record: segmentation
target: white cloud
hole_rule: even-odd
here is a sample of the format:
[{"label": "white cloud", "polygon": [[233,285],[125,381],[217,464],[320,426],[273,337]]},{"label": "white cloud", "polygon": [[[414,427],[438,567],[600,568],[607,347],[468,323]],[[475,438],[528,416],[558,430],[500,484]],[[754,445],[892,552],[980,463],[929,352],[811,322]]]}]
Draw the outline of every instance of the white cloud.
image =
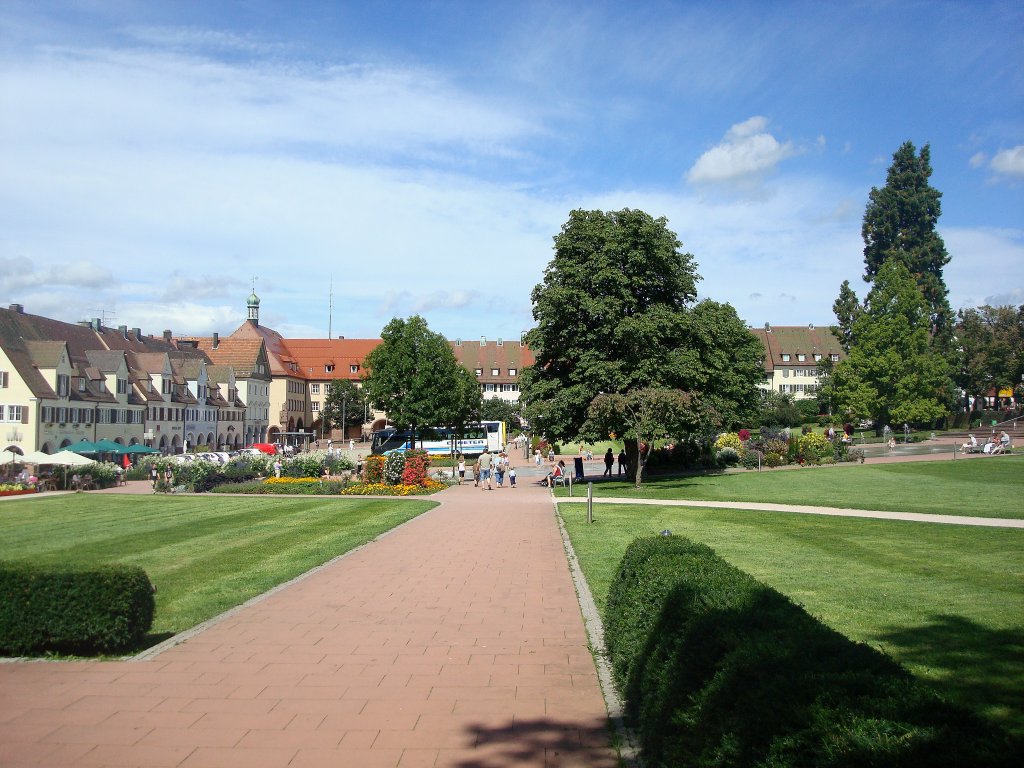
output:
[{"label": "white cloud", "polygon": [[796,152],[791,142],[781,143],[767,131],[768,119],[762,116],[755,116],[732,126],[719,144],[702,154],[687,173],[687,180],[693,184],[743,184],[757,181],[774,168],[782,161]]},{"label": "white cloud", "polygon": [[1024,145],[1019,145],[1012,148],[999,151],[992,159],[990,166],[995,173],[1010,176],[1016,178],[1024,178]]},{"label": "white cloud", "polygon": [[987,159],[987,155],[983,152],[978,152],[972,156],[969,161],[970,168],[977,168],[981,167],[986,163]]},{"label": "white cloud", "polygon": [[953,309],[978,306],[988,303],[1005,303],[1000,297],[1024,296],[1024,230],[1000,228],[940,227],[940,231],[951,257],[950,263],[944,268],[944,279],[949,289],[949,301]]}]

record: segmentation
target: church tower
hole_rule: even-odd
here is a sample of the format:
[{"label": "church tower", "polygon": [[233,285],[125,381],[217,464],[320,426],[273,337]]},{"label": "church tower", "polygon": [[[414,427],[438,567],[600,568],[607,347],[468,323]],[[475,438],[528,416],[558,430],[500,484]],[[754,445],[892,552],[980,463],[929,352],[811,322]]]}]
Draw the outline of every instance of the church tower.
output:
[{"label": "church tower", "polygon": [[259,308],[260,300],[254,291],[248,298],[247,302],[248,312],[248,321],[254,325],[259,326]]}]

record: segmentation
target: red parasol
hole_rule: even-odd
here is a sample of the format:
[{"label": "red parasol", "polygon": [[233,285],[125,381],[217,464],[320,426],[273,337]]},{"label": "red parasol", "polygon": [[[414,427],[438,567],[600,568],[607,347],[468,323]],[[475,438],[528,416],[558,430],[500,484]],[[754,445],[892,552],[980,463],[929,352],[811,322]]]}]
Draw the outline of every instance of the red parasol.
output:
[{"label": "red parasol", "polygon": [[126,452],[123,456],[122,465],[126,470],[131,467],[131,461],[129,456]]}]

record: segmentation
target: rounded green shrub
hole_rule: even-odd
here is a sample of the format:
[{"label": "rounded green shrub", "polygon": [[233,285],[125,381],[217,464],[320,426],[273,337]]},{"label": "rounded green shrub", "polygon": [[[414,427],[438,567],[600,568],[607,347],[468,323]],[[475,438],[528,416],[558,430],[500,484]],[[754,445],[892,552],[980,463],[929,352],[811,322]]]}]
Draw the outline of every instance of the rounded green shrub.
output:
[{"label": "rounded green shrub", "polygon": [[798,447],[799,453],[803,455],[806,460],[815,460],[833,456],[834,452],[834,446],[825,436],[819,433],[811,432],[801,436]]}]

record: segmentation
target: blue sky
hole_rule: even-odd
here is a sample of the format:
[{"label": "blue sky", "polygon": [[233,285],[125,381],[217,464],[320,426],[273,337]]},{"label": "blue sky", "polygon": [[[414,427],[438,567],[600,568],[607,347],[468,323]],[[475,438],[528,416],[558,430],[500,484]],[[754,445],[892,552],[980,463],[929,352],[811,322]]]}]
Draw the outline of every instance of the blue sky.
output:
[{"label": "blue sky", "polygon": [[861,222],[869,189],[883,185],[892,154],[905,140],[932,145],[933,185],[944,194],[939,228],[953,259],[944,272],[953,307],[1024,302],[1024,7],[1016,2],[750,2],[130,2],[126,0],[28,2],[4,1],[0,21],[0,302],[69,321],[98,317],[153,333],[228,333],[242,322],[254,276],[263,322],[294,338],[326,336],[331,294],[333,335],[375,337],[391,317],[418,313],[448,338],[514,338],[532,325],[530,293],[552,256],[552,239],[573,209],[639,208],[664,218],[699,264],[701,296],[729,302],[751,326],[834,322],[831,306],[845,278],[864,296]]}]

